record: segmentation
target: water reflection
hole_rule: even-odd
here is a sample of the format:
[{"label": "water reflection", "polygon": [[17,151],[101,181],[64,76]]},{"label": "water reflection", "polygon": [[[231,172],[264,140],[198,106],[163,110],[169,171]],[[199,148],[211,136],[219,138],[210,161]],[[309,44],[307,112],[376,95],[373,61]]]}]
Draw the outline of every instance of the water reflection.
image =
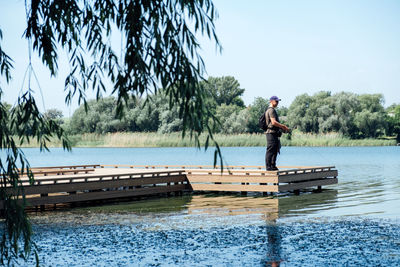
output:
[{"label": "water reflection", "polygon": [[[308,214],[317,215],[337,207],[337,190],[325,190],[320,193],[308,193],[279,197],[249,196],[215,194],[187,195],[174,197],[145,199],[128,202],[121,202],[110,204],[101,204],[97,206],[75,207],[71,208],[63,207],[58,211],[34,212],[29,214],[34,223],[50,223],[99,225],[106,224],[134,224],[146,221],[150,223],[163,220],[167,222],[165,227],[176,227],[180,224],[184,224],[189,227],[205,227],[197,218],[202,218],[202,221],[215,222],[218,217],[217,224],[237,222],[272,222],[284,217],[303,216]],[[182,214],[187,216],[186,220],[181,219]],[[172,224],[172,220],[177,220]]]},{"label": "water reflection", "polygon": [[247,196],[245,197],[233,195],[217,195],[213,194],[203,195],[196,195],[192,196],[186,205],[189,213],[206,213],[212,215],[222,216],[233,215],[260,214],[265,221],[272,221],[281,217],[294,216],[308,214],[335,207],[335,203],[337,202],[337,190],[327,190],[320,193],[307,193],[299,195],[293,195],[281,197],[275,197]]},{"label": "water reflection", "polygon": [[281,246],[282,234],[281,227],[278,222],[279,218],[293,216],[315,213],[319,210],[327,209],[333,207],[337,201],[337,190],[327,190],[320,193],[303,194],[298,196],[294,195],[280,198],[252,197],[244,197],[228,195],[194,195],[186,205],[189,214],[207,214],[211,216],[241,216],[245,215],[258,214],[265,223],[266,228],[267,241],[265,245],[265,257],[263,261],[263,265],[268,266],[279,266],[284,259]]},{"label": "water reflection", "polygon": [[282,238],[280,228],[275,219],[267,222],[267,226],[266,228],[268,240],[267,245],[267,251],[266,255],[265,264],[267,266],[273,266],[271,267],[279,266],[282,261],[283,261],[282,257],[281,248],[281,242]]}]

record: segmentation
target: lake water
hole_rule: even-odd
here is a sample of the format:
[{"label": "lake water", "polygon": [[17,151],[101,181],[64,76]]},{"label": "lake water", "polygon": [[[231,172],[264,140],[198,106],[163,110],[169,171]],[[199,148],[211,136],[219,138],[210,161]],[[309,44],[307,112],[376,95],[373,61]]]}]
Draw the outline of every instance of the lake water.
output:
[{"label": "lake water", "polygon": [[[374,266],[400,266],[400,147],[331,147],[327,148],[283,147],[277,165],[335,165],[339,172],[339,184],[325,187],[322,193],[304,192],[298,196],[286,195],[275,197],[224,195],[213,194],[205,195],[198,194],[176,197],[142,200],[111,205],[80,208],[69,210],[31,214],[35,234],[34,238],[39,250],[41,263],[45,266],[172,266],[268,266],[278,264],[282,266]],[[41,153],[36,149],[23,149],[32,166],[48,166],[82,164],[200,164],[209,165],[213,163],[213,148],[206,152],[191,148],[75,148],[71,154],[60,149],[51,149],[51,153]],[[223,148],[224,164],[235,165],[264,165],[264,147],[244,147],[240,148]]]}]

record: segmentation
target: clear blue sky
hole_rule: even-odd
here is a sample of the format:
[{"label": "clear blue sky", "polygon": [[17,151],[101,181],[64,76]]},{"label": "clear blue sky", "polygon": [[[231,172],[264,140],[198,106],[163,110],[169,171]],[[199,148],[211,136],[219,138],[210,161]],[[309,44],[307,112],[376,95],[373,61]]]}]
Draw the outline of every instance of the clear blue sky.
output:
[{"label": "clear blue sky", "polygon": [[[202,38],[203,48],[202,52],[206,65],[208,75],[213,76],[231,75],[235,77],[246,90],[243,97],[246,104],[251,104],[256,96],[268,97],[276,94],[283,99],[281,105],[288,106],[297,95],[304,93],[312,94],[321,90],[328,90],[334,92],[347,91],[357,93],[382,93],[385,97],[385,106],[400,102],[400,0],[371,0],[291,1],[286,0],[276,1],[242,1],[214,0],[220,16],[216,22],[217,32],[223,47],[222,55],[215,52],[215,46]],[[21,37],[25,28],[24,0],[0,0],[0,26],[3,31],[2,47],[15,61],[13,75],[14,79],[10,85],[2,84],[4,91],[3,100],[13,104],[21,88],[23,76],[28,63],[27,44]],[[57,78],[49,79],[49,73],[36,58],[33,63],[44,93],[45,107],[61,109],[67,117],[78,106],[67,107],[64,103],[64,80],[68,67],[61,58],[60,72]],[[38,101],[42,107],[39,89],[32,80]]]}]

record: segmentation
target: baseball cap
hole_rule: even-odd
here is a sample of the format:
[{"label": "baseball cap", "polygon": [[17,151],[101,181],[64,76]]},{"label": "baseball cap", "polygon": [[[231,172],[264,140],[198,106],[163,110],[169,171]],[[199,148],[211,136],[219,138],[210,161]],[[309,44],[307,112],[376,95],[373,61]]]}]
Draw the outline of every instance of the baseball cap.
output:
[{"label": "baseball cap", "polygon": [[276,96],[272,96],[271,98],[270,96],[270,101],[273,100],[277,101],[281,101],[281,99],[280,99]]}]

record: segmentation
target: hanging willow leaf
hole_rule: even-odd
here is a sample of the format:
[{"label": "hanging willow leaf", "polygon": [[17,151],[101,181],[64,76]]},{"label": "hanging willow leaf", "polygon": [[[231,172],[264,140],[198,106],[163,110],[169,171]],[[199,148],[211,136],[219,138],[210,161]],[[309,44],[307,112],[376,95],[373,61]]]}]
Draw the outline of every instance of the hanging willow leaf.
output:
[{"label": "hanging willow leaf", "polygon": [[[70,65],[70,71],[65,81],[66,103],[70,104],[74,97],[78,97],[78,103],[83,102],[87,109],[86,90],[93,90],[99,95],[107,91],[117,96],[117,115],[121,118],[129,98],[160,91],[169,97],[170,108],[176,107],[183,124],[183,137],[188,133],[195,140],[196,146],[201,147],[199,136],[203,133],[207,135],[206,147],[212,142],[216,146],[214,164],[222,152],[213,137],[210,125],[215,125],[215,119],[205,100],[207,93],[200,83],[205,72],[205,65],[198,51],[200,46],[196,38],[196,33],[205,35],[215,42],[217,48],[221,49],[215,30],[214,21],[217,13],[211,0],[195,0],[191,1],[171,0],[66,0],[62,1],[48,0],[26,0],[26,7],[28,11],[25,36],[34,52],[38,54],[45,66],[49,69],[52,76],[56,75],[60,66],[58,60],[59,49],[66,51]],[[25,242],[24,251],[25,256],[29,254],[31,245],[30,237],[31,233],[30,226],[23,208],[25,203],[16,201],[15,197],[6,190],[11,185],[18,194],[20,185],[18,161],[33,182],[33,177],[29,169],[29,163],[17,146],[32,139],[37,139],[41,149],[47,149],[46,143],[52,135],[60,139],[66,149],[70,148],[61,128],[55,123],[44,119],[38,110],[33,96],[28,87],[26,93],[18,100],[18,105],[10,111],[4,106],[0,105],[0,133],[1,149],[7,155],[6,159],[0,161],[1,181],[1,197],[6,208],[4,214],[6,221],[1,244],[1,264],[19,255],[18,240],[22,237]],[[12,61],[0,47],[0,78],[4,76],[7,82],[11,79]],[[119,52],[111,41],[113,34],[120,34],[123,47],[121,51],[122,57],[118,57]],[[3,88],[0,87],[0,102]],[[113,88],[106,88],[109,83]]]}]

